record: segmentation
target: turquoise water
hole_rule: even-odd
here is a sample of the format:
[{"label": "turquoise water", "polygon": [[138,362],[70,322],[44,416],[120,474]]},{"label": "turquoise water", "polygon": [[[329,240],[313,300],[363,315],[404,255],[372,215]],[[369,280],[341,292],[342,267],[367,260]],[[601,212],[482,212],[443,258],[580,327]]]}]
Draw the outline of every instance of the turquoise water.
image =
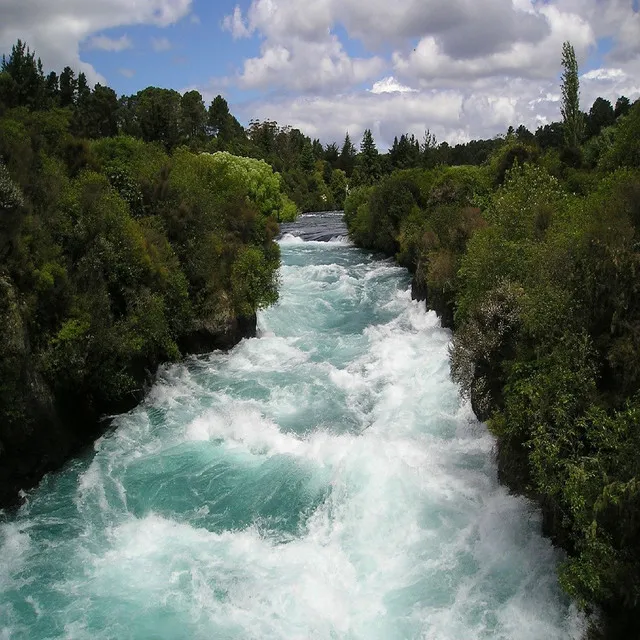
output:
[{"label": "turquoise water", "polygon": [[288,236],[283,240],[282,301],[259,316],[260,337],[244,341],[228,354],[217,353],[163,369],[146,402],[116,421],[116,428],[97,442],[94,451],[43,482],[18,514],[0,523],[0,638],[147,639],[399,639],[466,640],[485,638],[548,640],[580,637],[581,622],[560,592],[554,572],[560,556],[540,534],[540,515],[526,500],[510,496],[498,484],[491,454],[494,443],[449,381],[448,356],[449,333],[441,329],[435,315],[410,299],[405,271],[340,242],[305,242]]}]

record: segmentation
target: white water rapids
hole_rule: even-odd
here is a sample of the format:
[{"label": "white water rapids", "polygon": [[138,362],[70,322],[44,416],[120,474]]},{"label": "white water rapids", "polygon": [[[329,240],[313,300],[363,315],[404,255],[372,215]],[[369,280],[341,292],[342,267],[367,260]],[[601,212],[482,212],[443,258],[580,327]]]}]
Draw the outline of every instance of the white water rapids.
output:
[{"label": "white water rapids", "polygon": [[527,500],[509,495],[498,483],[492,455],[493,439],[474,417],[449,377],[448,348],[451,333],[440,328],[436,315],[410,299],[407,273],[390,262],[379,260],[342,242],[306,242],[288,235],[283,240],[282,294],[278,305],[259,314],[260,337],[244,341],[229,353],[216,353],[165,368],[144,404],[116,421],[118,427],[96,443],[95,451],[46,479],[19,513],[0,522],[0,639],[296,639],[561,640],[581,637],[583,623],[558,588],[555,570],[561,556],[540,533],[540,514]]}]

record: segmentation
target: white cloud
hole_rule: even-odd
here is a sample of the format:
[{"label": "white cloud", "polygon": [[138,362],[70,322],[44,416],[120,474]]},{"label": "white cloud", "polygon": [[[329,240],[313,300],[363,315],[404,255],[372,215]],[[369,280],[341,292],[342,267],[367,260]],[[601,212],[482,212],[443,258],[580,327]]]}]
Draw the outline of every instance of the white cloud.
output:
[{"label": "white cloud", "polygon": [[[245,117],[269,118],[296,126],[325,141],[340,140],[347,129],[356,137],[366,128],[372,128],[382,149],[404,130],[419,135],[427,128],[451,143],[503,133],[511,125],[523,124],[534,131],[539,125],[559,119],[559,80],[562,43],[568,39],[574,46],[581,68],[595,51],[598,38],[612,37],[613,48],[601,69],[587,70],[582,77],[582,108],[587,110],[598,95],[614,101],[620,95],[639,96],[640,58],[633,53],[640,50],[640,16],[628,0],[390,0],[315,0],[301,11],[298,0],[252,0],[245,13],[238,6],[223,25],[236,38],[261,37],[261,55],[244,61],[243,70],[234,80],[242,87],[275,90],[274,97],[243,106]],[[366,50],[355,59],[336,36],[337,27],[343,27],[351,40],[359,39]],[[380,77],[367,91],[358,85]]]},{"label": "white cloud", "polygon": [[[390,147],[394,137],[404,132],[412,133],[421,139],[425,130],[429,129],[439,140],[455,144],[473,139],[488,138],[505,133],[508,127],[523,124],[532,131],[543,125],[560,119],[560,99],[558,79],[534,82],[526,78],[514,79],[497,77],[480,80],[472,86],[443,89],[426,89],[408,92],[350,92],[346,94],[261,101],[245,105],[237,111],[247,119],[254,117],[274,120],[297,127],[312,137],[318,137],[325,143],[342,140],[346,131],[357,141],[366,127],[371,129],[379,147],[384,150]],[[640,96],[640,81],[625,73],[621,74],[606,71],[585,74],[581,78],[581,103],[583,110],[588,111],[594,100],[599,96],[614,102],[622,94],[633,99]],[[386,78],[381,86],[393,86],[394,80]]]},{"label": "white cloud", "polygon": [[399,52],[394,52],[393,59],[396,71],[401,77],[420,82],[425,86],[442,85],[453,85],[476,80],[482,78],[503,76],[537,78],[551,78],[559,69],[562,43],[567,40],[571,41],[579,58],[584,60],[590,47],[595,44],[594,33],[589,23],[577,15],[559,11],[557,7],[546,5],[540,8],[540,14],[547,19],[550,30],[547,36],[539,43],[516,41],[508,49],[472,59],[455,58],[444,52],[437,38],[432,35],[422,38],[416,48],[407,56]]},{"label": "white cloud", "polygon": [[373,87],[369,91],[374,94],[393,93],[405,93],[416,92],[416,90],[401,84],[392,76],[389,76],[374,83]]},{"label": "white cloud", "polygon": [[46,68],[59,70],[68,65],[80,71],[84,71],[91,82],[105,82],[104,78],[90,65],[80,60],[80,44],[94,34],[108,29],[133,25],[147,24],[164,27],[174,23],[188,15],[192,4],[192,0],[96,0],[55,0],[1,0],[0,49],[7,52],[19,37],[28,43],[42,59]]},{"label": "white cloud", "polygon": [[151,43],[152,47],[155,52],[165,52],[171,50],[173,46],[169,39],[165,37],[151,37]]},{"label": "white cloud", "polygon": [[135,70],[127,68],[122,68],[117,71],[121,74],[121,75],[127,78],[133,78],[135,74]]},{"label": "white cloud", "polygon": [[223,28],[231,33],[234,39],[238,39],[250,36],[252,32],[245,24],[240,7],[236,6],[233,14],[225,16],[223,23]]},{"label": "white cloud", "polygon": [[366,81],[380,73],[386,65],[380,57],[364,58],[351,58],[345,51],[337,37],[333,35],[323,41],[309,42],[296,39],[280,44],[268,41],[261,47],[261,56],[245,60],[243,70],[237,80],[242,88],[281,88],[303,92],[324,92],[337,90]]},{"label": "white cloud", "polygon": [[242,113],[248,118],[271,119],[297,127],[312,137],[320,137],[324,142],[341,141],[348,130],[354,141],[360,137],[365,128],[371,128],[379,146],[383,147],[392,141],[394,136],[407,130],[421,137],[428,127],[443,139],[446,132],[453,132],[459,127],[463,100],[458,92],[445,91],[438,92],[373,94],[369,92],[353,93],[329,97],[299,98],[270,102],[261,101],[243,106]]},{"label": "white cloud", "polygon": [[106,51],[119,52],[133,47],[133,42],[126,34],[118,38],[110,38],[104,35],[99,35],[90,38],[87,44],[87,47],[93,49],[98,49]]},{"label": "white cloud", "polygon": [[506,49],[510,43],[517,41],[538,42],[548,33],[548,26],[544,18],[528,0],[395,0],[391,3],[387,0],[318,0],[305,4],[303,11],[298,0],[253,0],[245,15],[238,6],[225,21],[225,27],[237,37],[244,37],[259,31],[267,38],[281,40],[288,37],[296,37],[308,40],[322,39],[335,24],[342,24],[352,36],[374,47],[391,42],[405,43],[408,39],[430,35],[438,36],[445,51],[452,55],[472,56]]}]

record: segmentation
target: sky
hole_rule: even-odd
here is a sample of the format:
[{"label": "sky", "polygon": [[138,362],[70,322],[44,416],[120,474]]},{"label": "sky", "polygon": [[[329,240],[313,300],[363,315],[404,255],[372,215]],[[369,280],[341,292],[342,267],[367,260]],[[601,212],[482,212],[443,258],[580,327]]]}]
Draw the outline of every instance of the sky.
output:
[{"label": "sky", "polygon": [[450,143],[495,136],[520,123],[532,129],[560,118],[561,44],[568,39],[575,48],[581,72],[581,107],[587,111],[598,95],[614,102],[622,94],[633,100],[640,95],[640,11],[638,0],[0,0],[0,52],[8,53],[18,37],[27,42],[41,57],[45,70],[60,70],[67,65],[85,72],[90,82],[108,84],[120,94],[131,94],[151,85],[183,90],[199,89],[207,103],[220,93],[228,100],[232,111],[244,125],[252,119],[268,119],[299,128],[314,138],[341,143],[347,130],[357,143],[365,127],[371,129],[380,148],[388,147],[395,136],[407,132],[422,138],[426,129]]}]

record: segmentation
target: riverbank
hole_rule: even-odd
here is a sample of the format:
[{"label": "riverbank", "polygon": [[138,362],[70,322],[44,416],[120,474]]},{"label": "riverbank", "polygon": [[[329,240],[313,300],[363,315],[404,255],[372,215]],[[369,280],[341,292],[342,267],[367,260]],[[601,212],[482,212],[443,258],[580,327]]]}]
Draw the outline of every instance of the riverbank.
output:
[{"label": "riverbank", "polygon": [[507,145],[484,167],[450,167],[396,172],[375,185],[354,190],[347,199],[345,216],[351,237],[360,246],[382,251],[413,271],[413,294],[439,313],[445,325],[454,328],[451,374],[496,439],[500,479],[512,490],[536,499],[543,513],[543,531],[568,554],[558,570],[563,589],[587,610],[601,610],[608,637],[635,637],[640,631],[638,579],[640,572],[638,509],[639,382],[637,330],[640,325],[637,278],[638,252],[638,172],[625,169],[595,176],[587,194],[577,194],[534,159],[505,172],[500,182],[494,168],[502,166],[513,150]]},{"label": "riverbank", "polygon": [[[11,456],[0,450],[0,509],[17,508],[23,501],[26,492],[39,484],[45,474],[58,471],[69,461],[88,448],[112,426],[111,416],[129,411],[137,406],[144,398],[156,379],[156,369],[164,363],[147,363],[140,371],[140,376],[135,382],[139,391],[130,395],[104,414],[96,414],[80,407],[66,407],[61,413],[43,387],[41,397],[33,396],[33,403],[40,403],[40,408],[34,412],[34,421],[29,432],[24,434],[21,441],[12,441]],[[256,335],[256,316],[235,319],[216,331],[210,326],[206,331],[202,329],[185,337],[181,344],[184,356],[206,353],[215,350],[229,350],[242,340]]]}]

